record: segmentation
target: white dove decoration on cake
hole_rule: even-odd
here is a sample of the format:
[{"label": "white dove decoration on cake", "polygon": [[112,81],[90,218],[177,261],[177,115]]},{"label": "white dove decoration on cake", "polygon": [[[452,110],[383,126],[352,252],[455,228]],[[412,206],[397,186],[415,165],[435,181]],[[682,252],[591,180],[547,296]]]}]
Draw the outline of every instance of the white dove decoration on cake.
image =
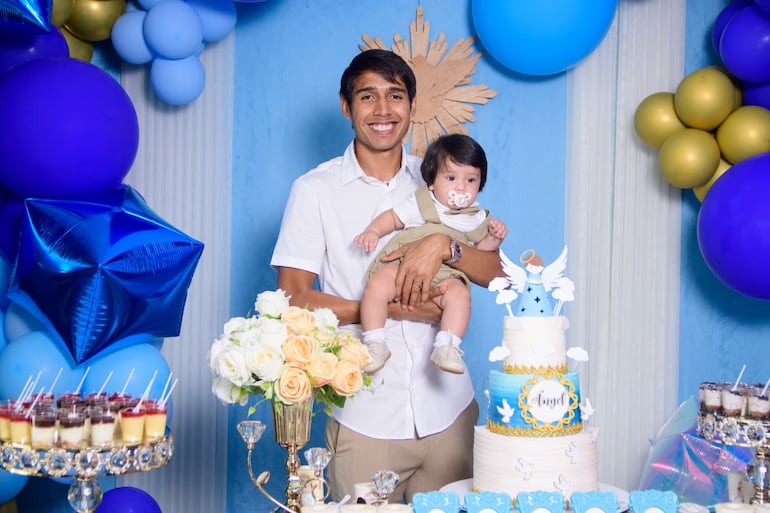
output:
[{"label": "white dove decoration on cake", "polygon": [[497,406],[497,410],[502,416],[502,421],[507,424],[509,423],[512,416],[515,412],[515,408],[511,407],[504,397],[502,401],[502,406]]},{"label": "white dove decoration on cake", "polygon": [[515,468],[518,472],[522,474],[522,478],[525,480],[531,479],[532,473],[534,466],[533,462],[519,457],[515,464]]},{"label": "white dove decoration on cake", "polygon": [[[567,247],[565,246],[558,258],[546,267],[533,249],[525,250],[519,258],[524,267],[518,265],[508,258],[502,250],[499,251],[503,270],[507,276],[494,278],[489,284],[488,289],[498,293],[496,300],[497,304],[505,304],[511,316],[515,315],[509,304],[521,296],[516,314],[520,316],[558,316],[564,302],[574,300],[574,283],[563,274],[566,267]],[[551,298],[558,300],[555,306],[551,307]]]}]

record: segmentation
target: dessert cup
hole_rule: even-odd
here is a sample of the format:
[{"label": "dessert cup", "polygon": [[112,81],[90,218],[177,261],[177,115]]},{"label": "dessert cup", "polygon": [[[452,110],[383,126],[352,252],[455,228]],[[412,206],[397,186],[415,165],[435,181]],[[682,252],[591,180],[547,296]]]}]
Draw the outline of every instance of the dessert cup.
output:
[{"label": "dessert cup", "polygon": [[742,393],[741,389],[734,390],[730,384],[725,384],[721,390],[721,396],[722,410],[725,415],[734,416],[738,416],[743,414],[745,406],[745,397]]},{"label": "dessert cup", "polygon": [[10,429],[11,441],[15,444],[29,445],[31,438],[31,419],[26,415],[27,411],[23,406],[21,409],[17,410],[13,408],[10,415]]},{"label": "dessert cup", "polygon": [[115,432],[116,417],[114,413],[108,409],[98,408],[89,411],[91,427],[90,437],[91,445],[95,447],[108,447],[112,445],[114,440]]},{"label": "dessert cup", "polygon": [[766,419],[770,418],[770,397],[767,395],[762,396],[762,389],[756,386],[748,397],[747,406],[747,413],[749,417],[757,419]]},{"label": "dessert cup", "polygon": [[162,405],[158,402],[154,401],[149,401],[146,405],[145,411],[144,436],[145,441],[153,441],[163,437],[165,435],[167,416],[167,403]]},{"label": "dessert cup", "polygon": [[0,403],[0,441],[11,441],[10,423],[11,407],[11,402]]},{"label": "dessert cup", "polygon": [[80,409],[65,409],[60,411],[59,416],[59,441],[62,447],[69,449],[78,449],[82,447],[86,438],[85,433],[85,413]]},{"label": "dessert cup", "polygon": [[49,449],[54,446],[56,439],[56,413],[50,405],[48,407],[42,408],[36,408],[31,415],[31,447],[38,449]]},{"label": "dessert cup", "polygon": [[133,408],[124,408],[120,413],[120,421],[121,437],[124,443],[135,443],[142,442],[144,433],[145,415],[145,410],[141,408],[137,410]]}]

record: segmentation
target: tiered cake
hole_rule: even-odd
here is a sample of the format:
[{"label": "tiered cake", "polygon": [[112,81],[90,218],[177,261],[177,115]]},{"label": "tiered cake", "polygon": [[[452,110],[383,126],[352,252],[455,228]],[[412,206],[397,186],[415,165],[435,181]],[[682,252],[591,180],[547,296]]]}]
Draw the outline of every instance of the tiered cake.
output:
[{"label": "tiered cake", "polygon": [[[498,293],[498,303],[507,304],[509,315],[504,318],[502,344],[490,353],[490,361],[503,361],[503,370],[491,370],[489,377],[489,402],[486,426],[477,426],[475,432],[473,489],[477,491],[505,492],[513,497],[520,492],[539,491],[561,491],[567,498],[574,491],[598,490],[597,429],[584,429],[583,423],[592,412],[589,400],[581,403],[579,372],[568,370],[567,355],[578,361],[588,360],[585,351],[579,348],[567,350],[565,333],[569,320],[559,314],[562,302],[574,299],[574,287],[571,281],[563,276],[567,253],[566,248],[557,260],[546,267],[533,251],[525,251],[521,258],[524,268],[517,266],[500,252],[507,277],[495,279],[488,288]],[[516,312],[509,304],[518,298]]]}]

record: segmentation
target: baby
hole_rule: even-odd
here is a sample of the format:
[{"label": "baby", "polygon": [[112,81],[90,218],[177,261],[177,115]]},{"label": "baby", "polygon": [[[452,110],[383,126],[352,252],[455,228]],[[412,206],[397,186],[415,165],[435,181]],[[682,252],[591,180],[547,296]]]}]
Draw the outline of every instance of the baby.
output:
[{"label": "baby", "polygon": [[479,207],[475,200],[486,182],[487,162],[483,148],[471,137],[460,134],[449,134],[441,137],[429,145],[421,166],[421,174],[427,185],[419,189],[403,203],[378,215],[352,242],[369,253],[376,248],[380,238],[397,230],[404,229],[390,240],[374,260],[367,274],[367,282],[361,303],[361,319],[363,331],[363,341],[367,346],[373,361],[364,371],[371,373],[381,369],[391,354],[385,340],[385,325],[389,303],[394,300],[396,293],[395,281],[398,262],[384,263],[379,259],[404,244],[434,233],[447,234],[451,239],[452,257],[443,264],[430,284],[432,288],[442,284],[443,294],[432,299],[442,310],[440,329],[435,338],[431,362],[444,371],[461,374],[465,371],[460,345],[470,320],[470,281],[466,275],[452,267],[462,256],[461,242],[485,251],[497,251],[508,232],[503,221],[491,219],[489,212]]}]

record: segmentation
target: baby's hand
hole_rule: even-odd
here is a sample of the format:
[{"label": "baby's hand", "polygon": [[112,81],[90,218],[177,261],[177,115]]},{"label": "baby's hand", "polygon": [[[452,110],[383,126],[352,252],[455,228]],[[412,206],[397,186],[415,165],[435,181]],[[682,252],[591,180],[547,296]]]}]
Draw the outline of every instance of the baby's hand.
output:
[{"label": "baby's hand", "polygon": [[375,232],[371,230],[367,230],[358,235],[353,239],[353,243],[366,252],[371,252],[376,248],[379,238]]},{"label": "baby's hand", "polygon": [[489,233],[494,237],[501,240],[505,238],[507,234],[507,228],[505,224],[501,221],[497,219],[492,219],[494,220],[490,220],[489,227]]}]

